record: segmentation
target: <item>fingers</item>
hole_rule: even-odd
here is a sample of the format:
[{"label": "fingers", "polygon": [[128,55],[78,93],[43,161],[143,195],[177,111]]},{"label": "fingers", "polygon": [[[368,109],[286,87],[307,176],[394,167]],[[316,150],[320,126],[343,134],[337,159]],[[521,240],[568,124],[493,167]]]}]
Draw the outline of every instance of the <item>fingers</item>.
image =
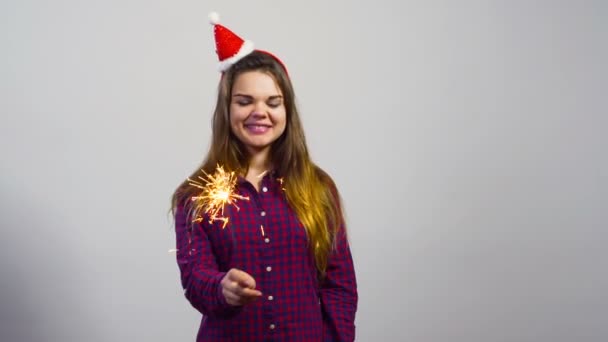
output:
[{"label": "fingers", "polygon": [[251,302],[259,298],[262,294],[260,291],[255,289],[256,282],[253,277],[245,272],[237,269],[231,269],[221,281],[222,292],[228,304],[233,305],[243,305]]},{"label": "fingers", "polygon": [[254,297],[256,298],[262,296],[262,295],[261,291],[253,289],[245,288],[241,287],[240,289],[240,293],[237,293],[242,297]]},{"label": "fingers", "polygon": [[227,281],[224,287],[227,290],[239,296],[244,296],[248,297],[253,296],[261,296],[262,294],[260,291],[250,287],[246,286],[241,282],[239,282],[230,280],[228,281]]},{"label": "fingers", "polygon": [[237,305],[245,305],[254,301],[258,299],[262,295],[256,293],[238,294],[229,290],[223,289],[222,292],[228,304],[236,306]]}]

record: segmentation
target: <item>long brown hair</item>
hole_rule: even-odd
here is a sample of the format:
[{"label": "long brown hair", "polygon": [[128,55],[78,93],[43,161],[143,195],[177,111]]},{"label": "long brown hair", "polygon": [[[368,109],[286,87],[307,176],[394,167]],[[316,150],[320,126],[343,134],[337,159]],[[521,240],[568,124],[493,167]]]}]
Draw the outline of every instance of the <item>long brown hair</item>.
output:
[{"label": "long brown hair", "polygon": [[[308,150],[303,129],[296,106],[293,86],[282,64],[270,55],[260,51],[254,51],[225,71],[219,83],[217,101],[212,122],[212,137],[209,151],[201,166],[190,176],[191,180],[214,172],[217,165],[222,165],[225,170],[235,171],[245,176],[248,169],[249,157],[246,148],[231,131],[229,113],[233,85],[237,77],[242,73],[249,71],[262,71],[272,76],[281,89],[286,110],[286,128],[282,135],[272,144],[270,154],[271,162],[275,170],[282,177],[287,201],[305,227],[311,251],[314,255],[316,267],[322,277],[325,273],[328,257],[335,245],[336,235],[343,225],[343,215],[339,193],[331,177],[312,162]],[[178,203],[196,195],[198,189],[194,187],[186,180],[175,191],[172,198],[172,210],[175,211]]]}]

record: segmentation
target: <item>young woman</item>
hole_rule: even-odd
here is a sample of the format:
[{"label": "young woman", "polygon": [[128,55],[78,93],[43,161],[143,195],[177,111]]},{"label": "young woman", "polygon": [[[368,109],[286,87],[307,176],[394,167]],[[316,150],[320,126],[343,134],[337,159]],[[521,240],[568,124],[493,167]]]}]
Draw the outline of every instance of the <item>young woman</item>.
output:
[{"label": "young woman", "polygon": [[[358,299],[356,279],[338,192],[332,179],[311,161],[295,102],[294,91],[285,66],[278,58],[269,53],[253,49],[253,44],[240,38],[218,23],[216,14],[211,16],[215,29],[216,45],[222,73],[213,120],[211,146],[202,166],[176,190],[173,196],[173,210],[176,226],[177,258],[186,299],[203,315],[197,341],[353,341],[355,336],[354,322]],[[202,192],[191,180],[203,183],[218,172],[218,167],[235,174],[235,182],[231,192],[236,201],[226,204],[219,218],[194,199]]]}]

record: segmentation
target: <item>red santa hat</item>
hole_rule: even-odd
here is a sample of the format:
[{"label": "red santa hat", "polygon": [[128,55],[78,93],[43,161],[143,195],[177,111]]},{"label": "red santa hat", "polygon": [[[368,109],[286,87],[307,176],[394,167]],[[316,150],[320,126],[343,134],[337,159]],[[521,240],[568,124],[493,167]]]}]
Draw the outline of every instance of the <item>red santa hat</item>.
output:
[{"label": "red santa hat", "polygon": [[[215,12],[211,12],[209,15],[210,24],[214,26],[214,31],[216,50],[219,61],[219,69],[222,73],[244,57],[254,51],[255,51],[253,41],[243,39],[227,28],[219,23],[219,14]],[[271,56],[278,61],[285,70],[287,70],[281,60],[269,52],[258,50]]]}]

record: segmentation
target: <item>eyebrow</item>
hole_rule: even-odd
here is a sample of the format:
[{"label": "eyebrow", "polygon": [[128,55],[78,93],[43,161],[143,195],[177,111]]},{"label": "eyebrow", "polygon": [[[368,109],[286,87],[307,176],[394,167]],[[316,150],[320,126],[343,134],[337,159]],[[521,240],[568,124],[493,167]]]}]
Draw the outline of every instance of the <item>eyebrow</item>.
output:
[{"label": "eyebrow", "polygon": [[[233,97],[243,97],[249,99],[253,99],[253,96],[244,94],[236,93],[238,94],[234,94]],[[280,99],[284,98],[280,95],[273,95],[268,97],[268,100]]]}]

